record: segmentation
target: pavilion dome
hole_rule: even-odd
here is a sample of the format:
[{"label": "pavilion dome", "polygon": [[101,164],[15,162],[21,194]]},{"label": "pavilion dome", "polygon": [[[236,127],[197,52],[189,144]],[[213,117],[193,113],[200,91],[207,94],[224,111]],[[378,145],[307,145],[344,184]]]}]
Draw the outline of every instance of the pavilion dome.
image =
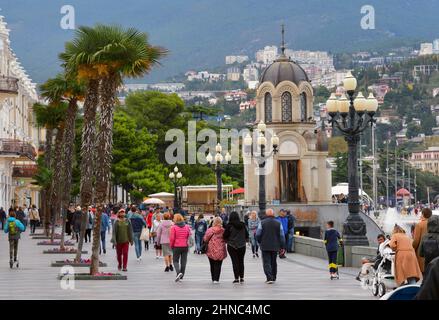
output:
[{"label": "pavilion dome", "polygon": [[290,81],[298,85],[302,81],[309,82],[309,78],[304,70],[300,65],[293,61],[289,58],[283,54],[264,70],[262,74],[260,79],[260,83],[267,82],[271,82],[275,87],[283,81]]}]

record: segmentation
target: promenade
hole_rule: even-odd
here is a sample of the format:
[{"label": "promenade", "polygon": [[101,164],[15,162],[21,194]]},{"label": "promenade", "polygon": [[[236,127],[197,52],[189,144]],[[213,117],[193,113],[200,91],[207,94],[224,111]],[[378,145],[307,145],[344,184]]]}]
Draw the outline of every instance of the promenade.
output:
[{"label": "promenade", "polygon": [[[332,299],[336,300],[355,299],[375,299],[368,290],[363,290],[355,279],[357,269],[343,267],[340,271],[340,280],[330,280],[326,260],[295,254],[288,254],[288,259],[278,260],[278,281],[272,285],[265,284],[261,258],[253,259],[249,247],[246,256],[245,284],[232,284],[233,276],[231,261],[229,257],[224,261],[220,285],[213,285],[210,280],[209,260],[204,256],[189,253],[186,276],[181,283],[174,283],[175,272],[165,273],[163,259],[157,259],[151,245],[149,251],[143,253],[143,261],[136,262],[134,247],[130,247],[127,280],[114,281],[75,281],[75,290],[63,290],[57,277],[62,268],[50,267],[52,261],[74,258],[72,254],[41,254],[44,249],[52,248],[52,246],[38,246],[37,241],[30,238],[27,230],[20,241],[19,252],[20,269],[10,269],[7,236],[0,230],[0,299],[128,299],[164,300],[169,299],[199,300],[244,299]],[[101,255],[101,261],[106,262],[109,266],[99,269],[104,272],[118,272],[115,251],[111,247],[108,234],[107,255]],[[83,248],[90,252],[83,258],[90,258],[91,244],[87,243]],[[88,268],[75,268],[79,272],[88,272]]]}]

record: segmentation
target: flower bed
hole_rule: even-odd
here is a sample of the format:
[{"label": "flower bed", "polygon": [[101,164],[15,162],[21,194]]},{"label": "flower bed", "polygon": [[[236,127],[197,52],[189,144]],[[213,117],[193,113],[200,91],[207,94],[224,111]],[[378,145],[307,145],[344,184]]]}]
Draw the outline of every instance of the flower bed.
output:
[{"label": "flower bed", "polygon": [[[127,280],[127,276],[122,274],[114,273],[102,272],[100,272],[94,275],[91,275],[87,273],[79,273],[71,274],[72,277],[73,275],[75,280]],[[66,273],[58,275],[58,280],[60,280],[64,279],[70,275],[69,273]]]},{"label": "flower bed", "polygon": [[[55,248],[51,249],[45,250],[42,252],[45,254],[60,254],[77,253],[77,249],[75,248],[65,248],[65,249],[61,251],[60,248]],[[89,253],[87,252],[89,251],[83,251],[80,253],[85,254]]]},{"label": "flower bed", "polygon": [[[51,264],[52,267],[61,267],[67,265],[75,267],[90,267],[91,261],[90,259],[84,259],[80,258],[82,259],[78,262],[77,262],[73,259],[74,260],[67,259],[60,261],[56,261]],[[100,262],[99,261],[99,266],[102,267],[106,267],[107,265],[106,263]]]},{"label": "flower bed", "polygon": [[[41,245],[56,246],[60,246],[61,242],[59,241],[52,241],[48,240],[46,241],[42,241],[37,243],[37,245]],[[76,244],[73,242],[69,241],[65,241],[64,245],[67,246],[73,246]]]}]

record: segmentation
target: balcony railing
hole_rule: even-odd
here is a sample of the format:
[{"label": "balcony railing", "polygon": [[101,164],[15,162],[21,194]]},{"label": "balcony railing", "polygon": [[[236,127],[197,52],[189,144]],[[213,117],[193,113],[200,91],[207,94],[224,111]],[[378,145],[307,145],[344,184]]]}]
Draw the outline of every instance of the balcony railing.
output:
[{"label": "balcony railing", "polygon": [[0,139],[0,155],[17,155],[21,157],[29,158],[30,160],[34,161],[37,154],[34,148],[31,144],[17,140],[11,139]]},{"label": "balcony railing", "polygon": [[12,175],[13,177],[24,178],[31,178],[36,175],[37,171],[38,170],[37,165],[14,165],[13,167],[13,171]]},{"label": "balcony railing", "polygon": [[16,78],[11,77],[7,76],[0,76],[0,93],[4,93],[17,94],[18,92],[18,79]]}]

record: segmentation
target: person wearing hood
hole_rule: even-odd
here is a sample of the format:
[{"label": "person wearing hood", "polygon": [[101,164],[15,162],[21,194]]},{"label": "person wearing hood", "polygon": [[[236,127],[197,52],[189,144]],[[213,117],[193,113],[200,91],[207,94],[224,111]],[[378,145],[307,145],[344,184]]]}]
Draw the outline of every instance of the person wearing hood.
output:
[{"label": "person wearing hood", "polygon": [[172,263],[172,251],[170,245],[170,234],[171,228],[173,224],[170,213],[166,212],[163,216],[163,221],[159,226],[157,230],[157,243],[161,246],[165,264],[165,272],[173,271],[174,269]]},{"label": "person wearing hood", "polygon": [[218,284],[220,279],[221,269],[223,260],[227,257],[226,244],[223,237],[224,232],[223,223],[222,219],[219,217],[215,217],[212,224],[212,227],[207,230],[202,240],[207,244],[207,250],[206,254],[209,260],[211,273],[212,282],[215,284]]},{"label": "person wearing hood", "polygon": [[170,246],[173,252],[173,262],[175,269],[177,275],[175,281],[178,282],[182,280],[184,276],[185,272],[189,247],[188,241],[191,236],[191,231],[190,227],[186,224],[184,219],[181,214],[174,214],[174,222],[175,224],[171,227],[169,240]]},{"label": "person wearing hood", "polygon": [[21,232],[25,231],[25,227],[22,222],[16,219],[16,214],[13,210],[9,212],[9,217],[6,222],[5,229],[4,227],[4,232],[8,234],[9,245],[10,261],[10,267],[12,268],[14,263],[17,263],[18,267],[17,255],[18,251],[18,244],[20,237]]},{"label": "person wearing hood", "polygon": [[129,219],[131,223],[133,231],[133,236],[137,261],[141,261],[142,249],[142,240],[140,240],[140,238],[143,228],[146,227],[146,223],[143,217],[135,206],[131,206],[131,214],[127,215],[127,219]]},{"label": "person wearing hood", "polygon": [[244,258],[246,250],[246,244],[249,239],[249,234],[244,222],[240,221],[239,214],[235,211],[230,213],[229,219],[224,232],[223,237],[227,244],[227,251],[231,257],[233,268],[234,275],[234,279],[233,283],[244,283]]},{"label": "person wearing hood", "polygon": [[[439,256],[439,216],[433,215],[427,220],[427,233],[423,237],[420,245],[419,252],[420,256],[425,259],[425,264],[427,270],[430,262],[434,259]],[[425,275],[427,272],[425,269]]]},{"label": "person wearing hood", "polygon": [[83,214],[80,206],[77,206],[72,218],[72,224],[74,236],[76,237],[76,242],[80,241],[79,240],[79,236],[81,231],[82,215]]},{"label": "person wearing hood", "polygon": [[423,236],[427,233],[427,223],[428,219],[432,216],[432,212],[430,208],[423,208],[422,211],[422,215],[419,222],[415,225],[413,235],[413,247],[416,253],[417,259],[422,273],[424,273],[424,259],[420,254],[420,247]]}]

